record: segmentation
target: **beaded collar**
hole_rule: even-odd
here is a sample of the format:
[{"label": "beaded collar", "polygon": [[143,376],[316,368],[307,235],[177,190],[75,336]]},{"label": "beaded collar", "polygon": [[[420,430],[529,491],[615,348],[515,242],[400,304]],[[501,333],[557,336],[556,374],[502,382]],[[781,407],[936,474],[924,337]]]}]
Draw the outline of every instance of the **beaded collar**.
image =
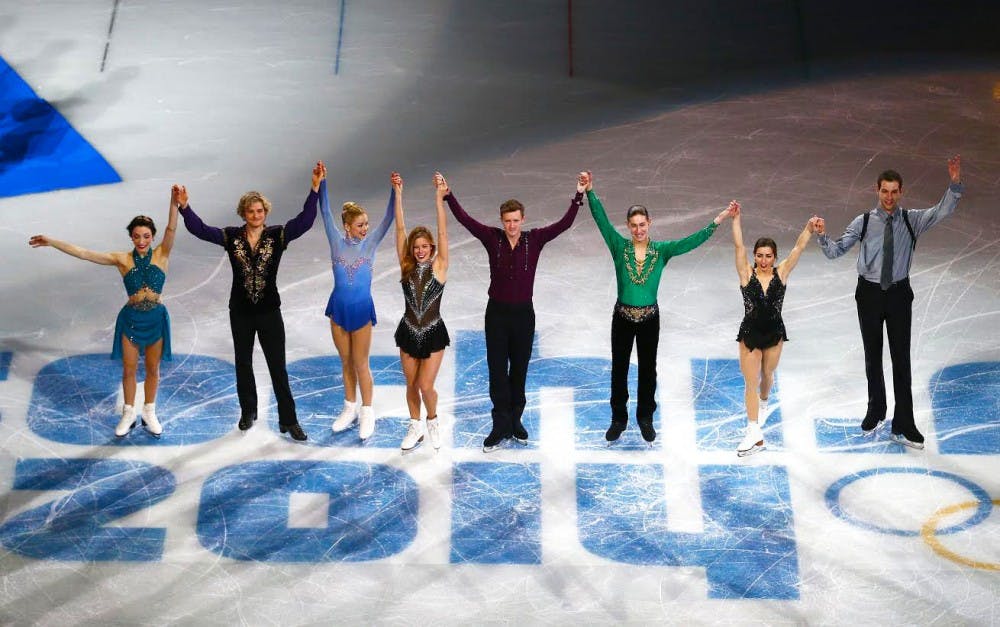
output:
[{"label": "beaded collar", "polygon": [[649,243],[647,245],[647,249],[646,256],[641,266],[636,258],[634,244],[631,240],[627,240],[623,252],[624,264],[631,282],[637,285],[643,285],[649,277],[656,264],[659,254],[656,248]]}]

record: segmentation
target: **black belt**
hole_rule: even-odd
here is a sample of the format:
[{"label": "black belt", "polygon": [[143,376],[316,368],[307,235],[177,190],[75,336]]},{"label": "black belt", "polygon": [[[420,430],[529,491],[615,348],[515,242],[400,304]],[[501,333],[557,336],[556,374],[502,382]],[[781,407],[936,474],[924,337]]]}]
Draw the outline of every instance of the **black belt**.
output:
[{"label": "black belt", "polygon": [[[887,291],[899,287],[909,287],[909,278],[905,276],[905,278],[895,282],[891,283]],[[876,282],[870,281],[859,275],[859,284],[861,283],[877,287],[877,288],[881,289],[881,285],[880,282],[874,281]]]}]

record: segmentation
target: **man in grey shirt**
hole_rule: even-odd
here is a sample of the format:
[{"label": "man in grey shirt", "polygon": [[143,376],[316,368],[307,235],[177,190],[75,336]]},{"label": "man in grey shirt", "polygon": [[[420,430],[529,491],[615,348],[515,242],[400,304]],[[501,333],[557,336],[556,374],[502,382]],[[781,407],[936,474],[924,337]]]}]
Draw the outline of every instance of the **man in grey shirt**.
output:
[{"label": "man in grey shirt", "polygon": [[903,192],[901,175],[891,169],[879,175],[876,185],[878,203],[875,208],[855,218],[838,239],[832,240],[826,233],[823,218],[817,221],[818,241],[825,255],[831,259],[842,256],[860,239],[861,247],[857,262],[858,280],[855,296],[864,349],[868,394],[867,412],[861,426],[864,435],[873,435],[883,427],[887,409],[882,363],[884,322],[888,339],[892,366],[895,404],[892,423],[892,440],[915,449],[924,449],[924,438],[914,423],[911,383],[910,348],[913,292],[908,277],[917,238],[953,212],[962,194],[960,155],[947,160],[951,183],[939,203],[926,210],[903,209],[898,204]]}]

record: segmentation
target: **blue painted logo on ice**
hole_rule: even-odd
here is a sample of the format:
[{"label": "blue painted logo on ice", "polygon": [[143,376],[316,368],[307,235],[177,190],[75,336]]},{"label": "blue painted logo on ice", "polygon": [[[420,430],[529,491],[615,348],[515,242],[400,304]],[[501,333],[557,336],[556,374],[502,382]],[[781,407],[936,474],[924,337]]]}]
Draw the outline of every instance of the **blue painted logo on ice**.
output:
[{"label": "blue painted logo on ice", "polygon": [[[586,460],[575,463],[576,532],[582,549],[613,562],[642,565],[704,567],[711,598],[798,599],[798,557],[787,469],[781,465],[710,464],[697,467],[704,530],[696,533],[671,531],[663,465],[638,454],[635,463],[603,463],[588,451],[601,447],[606,420],[610,361],[598,358],[535,358],[529,372],[528,407],[523,422],[536,435],[547,408],[539,399],[544,389],[572,388],[573,446]],[[203,482],[195,533],[205,549],[231,559],[267,562],[377,561],[400,553],[411,544],[418,531],[420,486],[406,470],[376,462],[276,460],[250,460],[217,469]],[[177,482],[171,470],[141,461],[81,458],[18,460],[12,489],[67,492],[55,500],[12,516],[0,526],[0,540],[9,550],[32,558],[77,561],[155,561],[162,560],[165,528],[104,526],[171,497]],[[162,368],[158,412],[166,425],[163,439],[154,439],[138,429],[125,439],[113,438],[119,378],[105,355],[75,355],[46,364],[35,378],[26,422],[34,434],[52,442],[90,447],[188,447],[215,440],[232,431],[238,411],[231,363],[200,355],[178,355]],[[534,461],[514,462],[483,460],[456,462],[452,469],[450,559],[451,563],[542,565],[542,466]],[[943,441],[941,451],[993,455],[1000,452],[995,401],[991,416],[968,408],[967,382],[978,379],[972,395],[998,387],[997,363],[952,365],[934,376],[931,396]],[[705,360],[691,362],[698,446],[701,451],[731,450],[741,417],[742,380],[735,360]],[[359,445],[355,432],[332,434],[328,424],[344,393],[337,359],[315,356],[288,364],[300,418],[314,447],[353,448]],[[478,448],[491,425],[483,333],[468,331],[455,335],[455,448]],[[298,494],[322,495],[328,502],[325,527],[291,526],[289,502]],[[404,385],[397,357],[375,356],[370,360],[377,385]],[[398,449],[406,417],[383,421],[367,447]],[[782,443],[780,409],[768,418],[768,442]],[[621,449],[644,447],[634,429],[626,432]],[[971,427],[980,431],[974,442],[961,435]],[[824,426],[817,425],[817,440],[823,443]]]}]

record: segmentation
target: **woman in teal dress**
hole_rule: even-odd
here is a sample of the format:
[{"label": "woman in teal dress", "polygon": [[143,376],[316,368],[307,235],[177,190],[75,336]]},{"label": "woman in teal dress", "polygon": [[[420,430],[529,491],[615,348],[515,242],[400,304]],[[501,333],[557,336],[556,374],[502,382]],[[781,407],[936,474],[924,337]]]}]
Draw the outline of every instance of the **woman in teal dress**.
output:
[{"label": "woman in teal dress", "polygon": [[33,247],[50,246],[77,258],[103,265],[115,266],[121,274],[129,299],[118,314],[111,358],[123,360],[122,381],[124,405],[121,417],[115,429],[116,437],[125,437],[136,424],[135,398],[137,385],[136,378],[140,350],[144,353],[145,372],[144,391],[145,400],[141,416],[143,427],[154,437],[160,437],[163,430],[154,410],[159,378],[160,359],[171,360],[169,313],[161,302],[161,294],[176,231],[178,216],[178,194],[182,188],[175,185],[172,189],[167,228],[159,246],[153,246],[156,230],[153,219],[142,215],[134,217],[127,227],[133,246],[132,252],[97,252],[43,235],[34,235],[28,242]]}]

